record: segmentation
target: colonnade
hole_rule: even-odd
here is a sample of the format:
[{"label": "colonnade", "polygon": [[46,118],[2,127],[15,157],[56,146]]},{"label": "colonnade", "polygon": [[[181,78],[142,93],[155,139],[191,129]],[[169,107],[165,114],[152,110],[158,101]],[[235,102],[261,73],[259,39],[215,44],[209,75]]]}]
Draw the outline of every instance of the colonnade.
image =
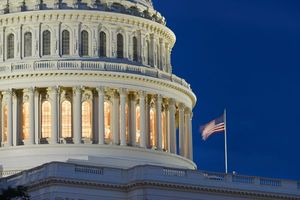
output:
[{"label": "colonnade", "polygon": [[179,154],[189,159],[193,158],[192,147],[192,114],[191,109],[175,99],[158,94],[152,94],[145,91],[134,91],[123,88],[113,89],[112,88],[100,87],[95,88],[78,86],[72,88],[55,86],[47,88],[30,88],[14,90],[14,89],[3,91],[1,97],[1,147],[8,147],[22,145],[49,144],[89,144],[131,146],[169,152],[175,154]]}]

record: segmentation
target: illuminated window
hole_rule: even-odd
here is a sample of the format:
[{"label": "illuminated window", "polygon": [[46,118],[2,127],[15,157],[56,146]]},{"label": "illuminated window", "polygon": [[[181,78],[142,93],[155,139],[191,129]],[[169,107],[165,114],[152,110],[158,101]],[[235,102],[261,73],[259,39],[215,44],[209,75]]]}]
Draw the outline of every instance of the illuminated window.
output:
[{"label": "illuminated window", "polygon": [[70,55],[70,35],[69,31],[65,30],[62,33],[62,55]]},{"label": "illuminated window", "polygon": [[162,127],[162,147],[163,149],[167,149],[167,128],[166,113],[164,112],[161,113]]},{"label": "illuminated window", "polygon": [[112,140],[111,123],[111,104],[109,102],[105,102],[104,105],[104,110],[105,126],[105,139],[106,143],[110,143]]},{"label": "illuminated window", "polygon": [[29,104],[30,103],[27,102],[23,103],[22,112],[22,137],[21,135],[22,140],[26,140],[29,139],[29,133],[30,123],[29,118],[30,120]]},{"label": "illuminated window", "polygon": [[3,108],[3,131],[2,140],[3,142],[7,142],[8,130],[8,109],[6,104]]},{"label": "illuminated window", "polygon": [[137,63],[138,59],[138,42],[136,37],[133,37],[133,61],[136,61]]},{"label": "illuminated window", "polygon": [[52,54],[51,53],[51,34],[49,30],[47,30],[43,32],[43,44],[42,42],[43,48],[43,56],[48,55]]},{"label": "illuminated window", "polygon": [[152,108],[150,110],[150,146],[156,146],[156,121],[155,110],[156,109]]},{"label": "illuminated window", "polygon": [[106,33],[102,31],[101,33],[100,31],[100,41],[99,52],[99,56],[102,57],[106,57],[106,42],[107,44],[106,37]]},{"label": "illuminated window", "polygon": [[32,56],[32,33],[30,32],[26,32],[24,35],[24,57],[28,57]]},{"label": "illuminated window", "polygon": [[82,104],[82,137],[85,138],[91,139],[92,137],[92,102],[90,101],[84,101]]},{"label": "illuminated window", "polygon": [[42,116],[41,114],[42,122],[42,138],[50,138],[51,136],[51,103],[48,101],[44,101],[42,104]]},{"label": "illuminated window", "polygon": [[84,31],[81,32],[81,56],[88,56],[89,54],[89,39],[88,32],[84,30]]},{"label": "illuminated window", "polygon": [[63,100],[61,107],[62,107],[61,114],[61,132],[62,138],[68,138],[72,137],[72,109],[71,102],[67,100],[65,100],[64,102]]},{"label": "illuminated window", "polygon": [[136,106],[136,143],[139,143],[140,141],[141,130],[140,121],[140,106],[138,106],[140,105]]},{"label": "illuminated window", "polygon": [[7,38],[7,57],[8,59],[13,58],[14,58],[14,36],[13,34],[9,34]]},{"label": "illuminated window", "polygon": [[117,58],[124,58],[124,42],[123,35],[119,33],[117,36]]}]

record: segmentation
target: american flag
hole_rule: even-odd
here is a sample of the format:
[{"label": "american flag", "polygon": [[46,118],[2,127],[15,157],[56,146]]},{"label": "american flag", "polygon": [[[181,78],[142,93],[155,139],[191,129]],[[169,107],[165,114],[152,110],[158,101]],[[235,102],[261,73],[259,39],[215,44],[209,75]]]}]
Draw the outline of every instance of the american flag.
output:
[{"label": "american flag", "polygon": [[203,140],[207,140],[209,136],[213,135],[212,134],[225,131],[225,126],[224,113],[222,116],[212,121],[201,127],[202,136]]}]

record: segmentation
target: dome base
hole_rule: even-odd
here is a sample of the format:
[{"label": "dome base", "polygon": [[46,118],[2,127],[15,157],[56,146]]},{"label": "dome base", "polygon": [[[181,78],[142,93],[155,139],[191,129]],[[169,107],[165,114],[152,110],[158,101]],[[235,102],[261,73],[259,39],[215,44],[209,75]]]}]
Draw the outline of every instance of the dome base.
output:
[{"label": "dome base", "polygon": [[0,153],[1,160],[0,163],[0,169],[6,174],[5,172],[14,171],[20,171],[33,168],[43,164],[55,161],[75,163],[96,166],[105,166],[126,169],[140,165],[153,165],[186,169],[196,169],[196,165],[191,161],[183,157],[165,152],[134,147],[110,145],[86,145],[88,144],[76,145],[73,144],[67,145],[57,144],[59,145],[40,145],[24,146],[1,148]]}]

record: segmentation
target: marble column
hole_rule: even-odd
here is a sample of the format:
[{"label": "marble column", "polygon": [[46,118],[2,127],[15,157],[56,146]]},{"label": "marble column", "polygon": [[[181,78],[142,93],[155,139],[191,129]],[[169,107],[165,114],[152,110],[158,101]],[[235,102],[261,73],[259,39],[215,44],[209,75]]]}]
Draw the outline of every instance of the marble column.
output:
[{"label": "marble column", "polygon": [[190,116],[190,111],[187,107],[185,113],[185,117],[184,124],[185,122],[184,141],[184,157],[188,158],[189,156],[189,146],[190,146],[189,142],[190,126],[189,128]]},{"label": "marble column", "polygon": [[121,146],[125,146],[127,145],[126,138],[126,101],[127,93],[126,89],[120,89],[119,93],[120,95],[120,130]]},{"label": "marble column", "polygon": [[40,114],[39,116],[40,108],[40,95],[38,90],[35,90],[34,97],[34,109],[35,107],[34,111],[35,119],[34,117],[35,122],[38,122],[36,123],[35,124],[35,139],[34,137],[35,141],[35,144],[39,144],[40,140],[39,141],[40,135],[40,125],[42,124],[38,123],[40,120]]},{"label": "marble column", "polygon": [[161,115],[162,111],[162,99],[161,95],[157,95],[156,100],[156,126],[157,142],[157,148],[160,150],[162,150],[162,119]]},{"label": "marble column", "polygon": [[175,103],[174,99],[170,99],[169,101],[168,112],[168,118],[169,130],[168,128],[169,133],[168,133],[170,140],[169,142],[170,150],[171,153],[176,154],[177,152],[176,135],[175,115],[176,111]]},{"label": "marble column", "polygon": [[130,95],[129,112],[129,128],[130,140],[130,144],[133,146],[137,145],[136,144],[136,94],[132,94]]},{"label": "marble column", "polygon": [[184,112],[185,108],[183,104],[179,104],[178,111],[179,109],[179,152],[181,156],[184,156],[185,140],[184,135],[185,137],[184,128]]},{"label": "marble column", "polygon": [[11,89],[4,92],[4,96],[6,100],[7,106],[7,146],[13,146],[13,114],[12,109],[13,111],[12,100],[12,91]]},{"label": "marble column", "polygon": [[145,148],[146,148],[146,129],[145,114],[146,116],[145,107],[145,96],[146,96],[145,92],[141,91],[140,93],[139,91],[139,96],[140,112],[140,147]]},{"label": "marble column", "polygon": [[58,89],[57,87],[48,88],[48,90],[49,96],[51,100],[51,138],[50,143],[53,144],[57,144],[58,142]]},{"label": "marble column", "polygon": [[19,105],[20,99],[19,101],[18,95],[16,91],[13,91],[12,94],[12,122],[13,130],[12,134],[13,134],[12,138],[13,140],[12,144],[13,146],[17,146],[19,144],[20,134],[19,128],[20,116],[18,111],[19,109]]},{"label": "marble column", "polygon": [[113,144],[118,145],[119,143],[119,137],[120,139],[119,132],[119,124],[120,120],[119,115],[119,94],[118,96],[117,92],[114,92],[112,99],[113,109],[112,107],[113,119],[113,125],[112,129],[113,133]]},{"label": "marble column", "polygon": [[105,142],[105,127],[104,118],[105,120],[104,111],[104,101],[105,91],[103,87],[99,87],[98,89],[97,87],[98,97],[98,120],[99,118],[98,127],[98,144],[99,144],[103,145]]},{"label": "marble column", "polygon": [[81,144],[81,140],[82,136],[81,137],[82,129],[82,122],[81,118],[82,116],[81,112],[82,108],[81,102],[82,94],[82,88],[80,87],[77,87],[73,88],[73,130],[74,144]]},{"label": "marble column", "polygon": [[193,115],[191,111],[189,114],[189,124],[188,122],[189,126],[189,151],[188,158],[191,160],[193,160],[193,138],[192,123],[192,115]]}]

